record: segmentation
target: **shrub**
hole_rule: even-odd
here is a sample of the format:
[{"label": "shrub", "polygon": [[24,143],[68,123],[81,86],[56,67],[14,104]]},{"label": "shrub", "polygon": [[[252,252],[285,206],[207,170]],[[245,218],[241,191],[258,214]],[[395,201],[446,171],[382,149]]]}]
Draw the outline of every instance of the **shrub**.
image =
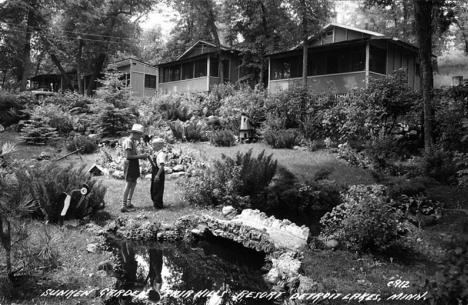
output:
[{"label": "shrub", "polygon": [[198,125],[195,121],[191,121],[184,124],[184,137],[186,141],[200,141],[208,139],[203,131],[203,125]]},{"label": "shrub", "polygon": [[422,176],[429,177],[441,182],[454,182],[457,169],[456,164],[453,158],[453,153],[444,151],[443,149],[434,148],[429,152],[424,152],[421,158],[419,163],[420,167],[419,169]]},{"label": "shrub", "polygon": [[357,185],[350,187],[348,191],[342,193],[342,197],[343,203],[335,207],[331,212],[324,215],[320,222],[324,227],[322,234],[326,236],[333,236],[338,239],[343,241],[348,248],[352,250],[376,252],[384,250],[400,237],[399,232],[399,228],[403,220],[403,214],[399,211],[389,205],[390,200],[386,195],[386,190],[384,186],[380,185]]},{"label": "shrub", "polygon": [[266,157],[263,150],[257,157],[252,157],[252,148],[247,153],[243,154],[238,152],[234,159],[230,158],[223,154],[221,160],[214,161],[213,166],[198,176],[196,180],[190,179],[187,180],[185,186],[187,200],[192,204],[205,205],[209,205],[230,204],[237,208],[247,207],[251,201],[263,194],[266,188],[272,180],[277,168],[277,162],[272,160],[272,155]]},{"label": "shrub", "polygon": [[[71,218],[81,218],[93,214],[104,207],[104,197],[107,189],[97,180],[92,177],[85,169],[86,164],[78,168],[74,168],[71,164],[65,167],[59,166],[55,163],[51,162],[43,163],[36,163],[33,167],[22,167],[14,172],[19,184],[23,186],[25,191],[36,201],[44,217],[51,222],[58,222],[60,218],[61,208],[59,200],[60,196],[64,192],[68,193],[74,189],[79,189],[84,182],[91,188],[90,193],[84,200],[79,208],[71,205],[68,211],[67,216]],[[72,203],[79,199],[80,195],[75,192],[72,198]]]},{"label": "shrub", "polygon": [[53,104],[47,104],[43,106],[37,106],[32,109],[30,113],[32,119],[41,119],[49,125],[54,128],[58,131],[59,135],[63,136],[73,130],[73,120],[71,115],[60,106]]},{"label": "shrub", "polygon": [[79,153],[89,154],[93,153],[97,150],[98,144],[93,140],[86,136],[77,136],[71,138],[66,141],[68,142],[64,145],[68,151],[72,152],[82,147],[85,148]]},{"label": "shrub", "polygon": [[118,108],[112,105],[108,104],[103,104],[103,106],[99,111],[94,125],[97,129],[98,132],[104,136],[108,135],[112,136],[121,134],[128,131],[130,125],[135,121],[135,117],[133,113],[132,114],[128,108]]},{"label": "shrub", "polygon": [[53,142],[59,140],[59,135],[56,129],[47,124],[47,121],[37,118],[33,120],[29,120],[25,122],[25,127],[22,129],[20,139],[25,143],[31,145],[45,145]]},{"label": "shrub", "polygon": [[338,158],[346,160],[350,165],[357,166],[364,168],[368,168],[369,166],[369,162],[365,156],[361,153],[352,148],[349,144],[350,143],[346,143],[342,144],[338,144]]},{"label": "shrub", "polygon": [[234,146],[236,140],[233,132],[229,130],[217,130],[212,132],[210,136],[210,143],[216,146],[227,147]]},{"label": "shrub", "polygon": [[289,149],[298,144],[298,135],[296,131],[288,130],[268,130],[263,133],[264,140],[270,145],[274,148],[289,148]]},{"label": "shrub", "polygon": [[363,151],[367,158],[370,163],[371,167],[376,170],[384,170],[398,157],[399,149],[399,142],[390,136],[386,136],[383,130],[376,136],[372,135],[371,134],[371,138],[368,142],[364,151]]}]

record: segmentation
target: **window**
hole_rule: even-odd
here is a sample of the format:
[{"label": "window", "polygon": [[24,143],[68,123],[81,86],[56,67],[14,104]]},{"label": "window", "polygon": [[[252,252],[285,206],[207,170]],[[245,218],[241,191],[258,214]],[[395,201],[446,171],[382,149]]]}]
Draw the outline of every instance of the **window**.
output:
[{"label": "window", "polygon": [[159,82],[162,83],[164,82],[164,76],[165,68],[160,67],[159,70]]},{"label": "window", "polygon": [[189,62],[182,64],[182,80],[188,79],[192,79],[194,77],[193,72],[194,74],[194,63],[192,62]]},{"label": "window", "polygon": [[204,59],[198,60],[195,63],[195,78],[207,76],[207,60],[205,57]]},{"label": "window", "polygon": [[155,75],[151,75],[145,74],[145,88],[149,88],[156,89],[156,77]]},{"label": "window", "polygon": [[223,68],[223,77],[225,82],[228,82],[230,79],[229,70],[230,72],[230,61],[228,60],[222,60]]},{"label": "window", "polygon": [[327,36],[330,37],[328,36],[333,36],[333,30],[329,31],[326,33],[326,37]]},{"label": "window", "polygon": [[218,64],[218,59],[213,57],[211,57],[210,60],[210,76],[215,77],[219,77]]},{"label": "window", "polygon": [[271,77],[273,79],[285,79],[290,77],[290,69],[289,58],[279,58],[271,62],[273,63],[272,64]]},{"label": "window", "polygon": [[175,65],[171,67],[171,74],[170,81],[179,81],[180,79],[180,65]]},{"label": "window", "polygon": [[387,53],[385,49],[382,49],[371,45],[370,48],[369,70],[375,72],[382,74],[386,74],[386,67]]}]

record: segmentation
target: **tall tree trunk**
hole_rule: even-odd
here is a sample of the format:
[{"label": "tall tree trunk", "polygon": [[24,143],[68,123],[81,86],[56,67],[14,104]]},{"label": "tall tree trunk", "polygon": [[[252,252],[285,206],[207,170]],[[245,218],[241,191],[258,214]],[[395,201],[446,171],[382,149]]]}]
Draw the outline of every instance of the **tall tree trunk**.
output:
[{"label": "tall tree trunk", "polygon": [[26,30],[25,41],[23,51],[23,69],[21,85],[20,89],[23,91],[26,90],[28,80],[30,75],[31,55],[31,40],[33,29],[35,22],[35,16],[33,7],[35,3],[31,3],[31,7],[28,11],[28,17]]},{"label": "tall tree trunk", "polygon": [[101,52],[95,62],[95,67],[92,75],[89,81],[86,94],[91,97],[96,86],[95,82],[98,78],[103,67],[106,58],[106,54],[102,53]]},{"label": "tall tree trunk", "polygon": [[260,78],[259,83],[263,86],[265,86],[264,82],[265,82],[264,78],[265,78],[264,74],[265,68],[265,59],[264,59],[266,51],[265,50],[265,44],[270,42],[269,41],[269,35],[266,16],[266,9],[264,3],[260,0],[259,0],[259,4],[262,12],[262,25],[265,38],[266,42],[262,43],[262,47],[260,51],[261,52],[260,57],[260,62],[261,60],[260,67]]},{"label": "tall tree trunk", "polygon": [[6,257],[5,258],[6,268],[7,268],[6,272],[8,275],[12,272],[11,257],[11,225],[8,219],[3,219],[1,215],[0,216],[0,240],[3,247],[4,248]]},{"label": "tall tree trunk", "polygon": [[303,79],[303,86],[305,90],[307,87],[307,76],[308,54],[308,26],[306,10],[306,5],[305,0],[301,0],[302,12],[303,13],[302,18],[302,25],[303,47],[303,69],[302,73]]},{"label": "tall tree trunk", "polygon": [[74,88],[68,76],[63,68],[60,63],[60,62],[54,53],[51,53],[50,55],[52,60],[59,70],[61,72],[62,76],[65,80],[66,85],[69,90],[74,91]]},{"label": "tall tree trunk", "polygon": [[8,72],[7,68],[5,71],[4,69],[4,71],[3,79],[2,84],[3,89],[5,84],[6,78],[6,76]]},{"label": "tall tree trunk", "polygon": [[218,62],[218,66],[219,84],[223,84],[224,82],[224,71],[221,54],[221,46],[218,31],[215,22],[215,18],[212,5],[211,3],[208,3],[209,7],[208,11],[209,13],[208,20],[210,27],[210,29],[214,38],[216,45]]},{"label": "tall tree trunk", "polygon": [[407,23],[408,25],[408,5],[407,0],[403,0],[403,37],[403,41],[408,42]]},{"label": "tall tree trunk", "polygon": [[419,53],[422,81],[422,92],[424,111],[424,139],[425,151],[428,152],[431,150],[433,141],[433,133],[432,124],[433,120],[432,111],[432,101],[431,92],[433,88],[433,77],[432,54],[432,13],[433,5],[432,1],[422,0],[415,0],[414,5],[417,37],[419,46]]},{"label": "tall tree trunk", "polygon": [[83,41],[80,36],[79,39],[79,43],[78,52],[76,60],[77,62],[77,77],[78,87],[78,91],[80,94],[84,94],[83,89],[83,85],[81,81],[81,62],[83,45]]}]

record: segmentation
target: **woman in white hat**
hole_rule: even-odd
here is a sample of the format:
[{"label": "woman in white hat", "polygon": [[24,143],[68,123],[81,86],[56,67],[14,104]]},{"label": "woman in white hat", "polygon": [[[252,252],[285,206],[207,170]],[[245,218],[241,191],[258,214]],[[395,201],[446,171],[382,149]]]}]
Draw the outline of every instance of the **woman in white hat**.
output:
[{"label": "woman in white hat", "polygon": [[134,207],[131,203],[131,201],[137,182],[137,180],[140,176],[140,172],[139,159],[145,159],[148,157],[147,154],[139,155],[137,149],[137,141],[139,141],[143,135],[144,131],[144,127],[139,124],[134,124],[131,130],[129,130],[130,136],[123,141],[122,145],[126,159],[124,163],[124,175],[126,182],[126,186],[123,194],[123,198],[121,212],[127,212]]}]

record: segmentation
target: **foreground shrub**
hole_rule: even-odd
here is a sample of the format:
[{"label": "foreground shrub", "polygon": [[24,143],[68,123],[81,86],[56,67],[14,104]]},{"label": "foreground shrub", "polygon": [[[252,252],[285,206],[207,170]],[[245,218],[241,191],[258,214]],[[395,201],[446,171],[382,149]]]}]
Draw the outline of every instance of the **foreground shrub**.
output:
[{"label": "foreground shrub", "polygon": [[86,136],[77,136],[67,140],[67,142],[65,146],[68,151],[72,152],[82,147],[83,147],[83,150],[79,153],[89,154],[93,153],[97,150],[98,146],[98,144],[93,140]]},{"label": "foreground shrub", "polygon": [[403,220],[403,214],[399,211],[389,205],[390,199],[385,195],[386,190],[384,186],[380,185],[358,185],[350,187],[348,191],[342,193],[342,197],[343,203],[334,208],[331,212],[324,215],[320,222],[324,227],[322,234],[325,236],[333,236],[337,239],[342,241],[349,249],[364,252],[378,252],[384,250],[400,237],[399,228]]},{"label": "foreground shrub", "polygon": [[229,130],[216,130],[211,133],[210,140],[211,144],[215,146],[227,147],[234,146],[236,140],[233,132]]},{"label": "foreground shrub", "polygon": [[210,168],[203,172],[194,179],[188,179],[185,183],[185,197],[191,204],[216,206],[230,204],[237,208],[242,208],[249,207],[251,203],[258,197],[265,198],[264,193],[266,188],[271,182],[276,171],[277,165],[277,161],[272,161],[272,155],[266,157],[263,150],[257,157],[252,157],[252,148],[246,153],[237,153],[234,159],[223,155],[221,160],[216,160]]},{"label": "foreground shrub", "polygon": [[274,148],[286,148],[290,149],[294,146],[298,144],[298,135],[295,131],[287,130],[269,130],[265,132],[264,131],[263,136],[265,141]]},{"label": "foreground shrub", "polygon": [[[79,189],[85,182],[90,188],[90,194],[86,196],[79,208],[71,204],[66,217],[79,219],[93,214],[104,207],[104,197],[107,189],[97,180],[90,175],[85,169],[86,165],[76,168],[70,165],[63,167],[51,162],[46,163],[37,163],[32,167],[23,167],[14,173],[19,184],[23,186],[24,190],[33,198],[39,207],[42,216],[47,220],[54,223],[59,221],[63,203],[59,202],[59,198],[63,192],[68,193],[75,189]],[[72,198],[72,203],[77,201],[82,196],[78,193],[74,192]]]},{"label": "foreground shrub", "polygon": [[447,253],[445,260],[442,264],[440,270],[435,273],[435,281],[430,281],[424,278],[422,280],[422,288],[429,292],[427,296],[431,303],[439,305],[446,304],[451,305],[468,304],[468,284],[467,280],[468,276],[468,242],[465,241],[464,243],[460,242],[452,247]]}]

